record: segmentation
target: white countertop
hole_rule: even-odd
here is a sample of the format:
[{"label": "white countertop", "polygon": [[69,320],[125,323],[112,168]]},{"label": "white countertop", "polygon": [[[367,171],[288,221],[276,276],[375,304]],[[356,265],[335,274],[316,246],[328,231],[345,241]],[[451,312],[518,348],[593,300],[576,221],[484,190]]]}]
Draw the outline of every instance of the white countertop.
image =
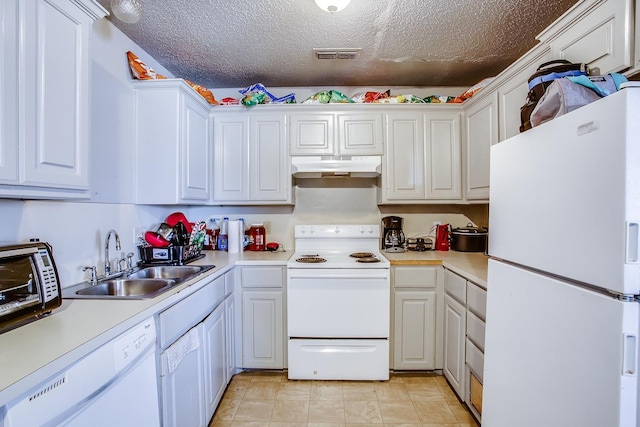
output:
[{"label": "white countertop", "polygon": [[481,253],[471,252],[443,251],[427,251],[423,252],[411,251],[407,251],[403,253],[384,253],[382,254],[390,260],[392,266],[403,265],[441,265],[465,277],[469,280],[487,289],[487,270],[489,257]]},{"label": "white countertop", "polygon": [[[0,364],[2,371],[0,378],[0,406],[31,389],[85,355],[149,317],[179,301],[206,284],[201,281],[204,276],[200,276],[196,279],[188,281],[153,299],[141,300],[108,300],[64,299],[61,307],[55,310],[52,315],[0,335]],[[395,265],[428,264],[444,266],[486,287],[487,256],[475,253],[429,251],[425,252],[408,252],[401,254],[383,254]],[[285,265],[292,252],[247,252],[236,254],[214,251],[205,251],[205,257],[192,263],[196,265],[216,265],[205,274],[214,278],[238,265]]]}]

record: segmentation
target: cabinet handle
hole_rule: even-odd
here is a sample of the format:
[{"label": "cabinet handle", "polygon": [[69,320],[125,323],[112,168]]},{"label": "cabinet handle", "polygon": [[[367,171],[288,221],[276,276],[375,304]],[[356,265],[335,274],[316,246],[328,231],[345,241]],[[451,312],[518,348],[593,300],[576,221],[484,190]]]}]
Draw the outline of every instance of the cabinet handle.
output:
[{"label": "cabinet handle", "polygon": [[638,263],[639,232],[639,225],[636,221],[627,223],[626,244],[626,263]]},{"label": "cabinet handle", "polygon": [[624,334],[623,353],[623,367],[622,376],[636,376],[638,358],[637,353],[637,339],[636,335],[630,334]]}]

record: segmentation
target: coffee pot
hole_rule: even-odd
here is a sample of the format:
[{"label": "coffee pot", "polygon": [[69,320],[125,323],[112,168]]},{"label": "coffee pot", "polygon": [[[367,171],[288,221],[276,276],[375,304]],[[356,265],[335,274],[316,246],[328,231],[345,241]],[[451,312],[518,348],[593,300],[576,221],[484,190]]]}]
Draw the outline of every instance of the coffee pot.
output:
[{"label": "coffee pot", "polygon": [[386,252],[404,252],[405,238],[402,228],[402,224],[403,218],[395,216],[390,216],[382,218],[383,229],[382,238],[382,244],[381,248]]}]

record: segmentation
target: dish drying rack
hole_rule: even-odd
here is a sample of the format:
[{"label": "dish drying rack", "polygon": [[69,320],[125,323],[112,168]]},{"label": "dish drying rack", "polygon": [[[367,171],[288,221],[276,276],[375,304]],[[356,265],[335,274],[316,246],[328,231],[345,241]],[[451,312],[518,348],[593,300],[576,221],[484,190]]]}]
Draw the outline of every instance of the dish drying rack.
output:
[{"label": "dish drying rack", "polygon": [[160,265],[183,265],[203,257],[202,250],[205,237],[205,229],[197,224],[192,231],[188,244],[182,245],[172,245],[162,248],[156,247],[146,244],[138,246],[140,259],[139,266]]}]

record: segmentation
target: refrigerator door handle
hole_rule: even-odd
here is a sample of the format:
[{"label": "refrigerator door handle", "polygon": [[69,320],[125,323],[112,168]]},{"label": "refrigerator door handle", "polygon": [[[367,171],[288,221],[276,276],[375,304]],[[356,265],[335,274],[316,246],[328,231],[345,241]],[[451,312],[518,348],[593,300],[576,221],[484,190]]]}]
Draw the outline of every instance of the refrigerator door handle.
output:
[{"label": "refrigerator door handle", "polygon": [[637,370],[638,357],[637,348],[637,336],[634,334],[624,334],[623,351],[624,358],[623,363],[623,376],[636,376]]},{"label": "refrigerator door handle", "polygon": [[638,222],[627,222],[626,245],[626,263],[638,263],[639,241],[639,226]]}]

